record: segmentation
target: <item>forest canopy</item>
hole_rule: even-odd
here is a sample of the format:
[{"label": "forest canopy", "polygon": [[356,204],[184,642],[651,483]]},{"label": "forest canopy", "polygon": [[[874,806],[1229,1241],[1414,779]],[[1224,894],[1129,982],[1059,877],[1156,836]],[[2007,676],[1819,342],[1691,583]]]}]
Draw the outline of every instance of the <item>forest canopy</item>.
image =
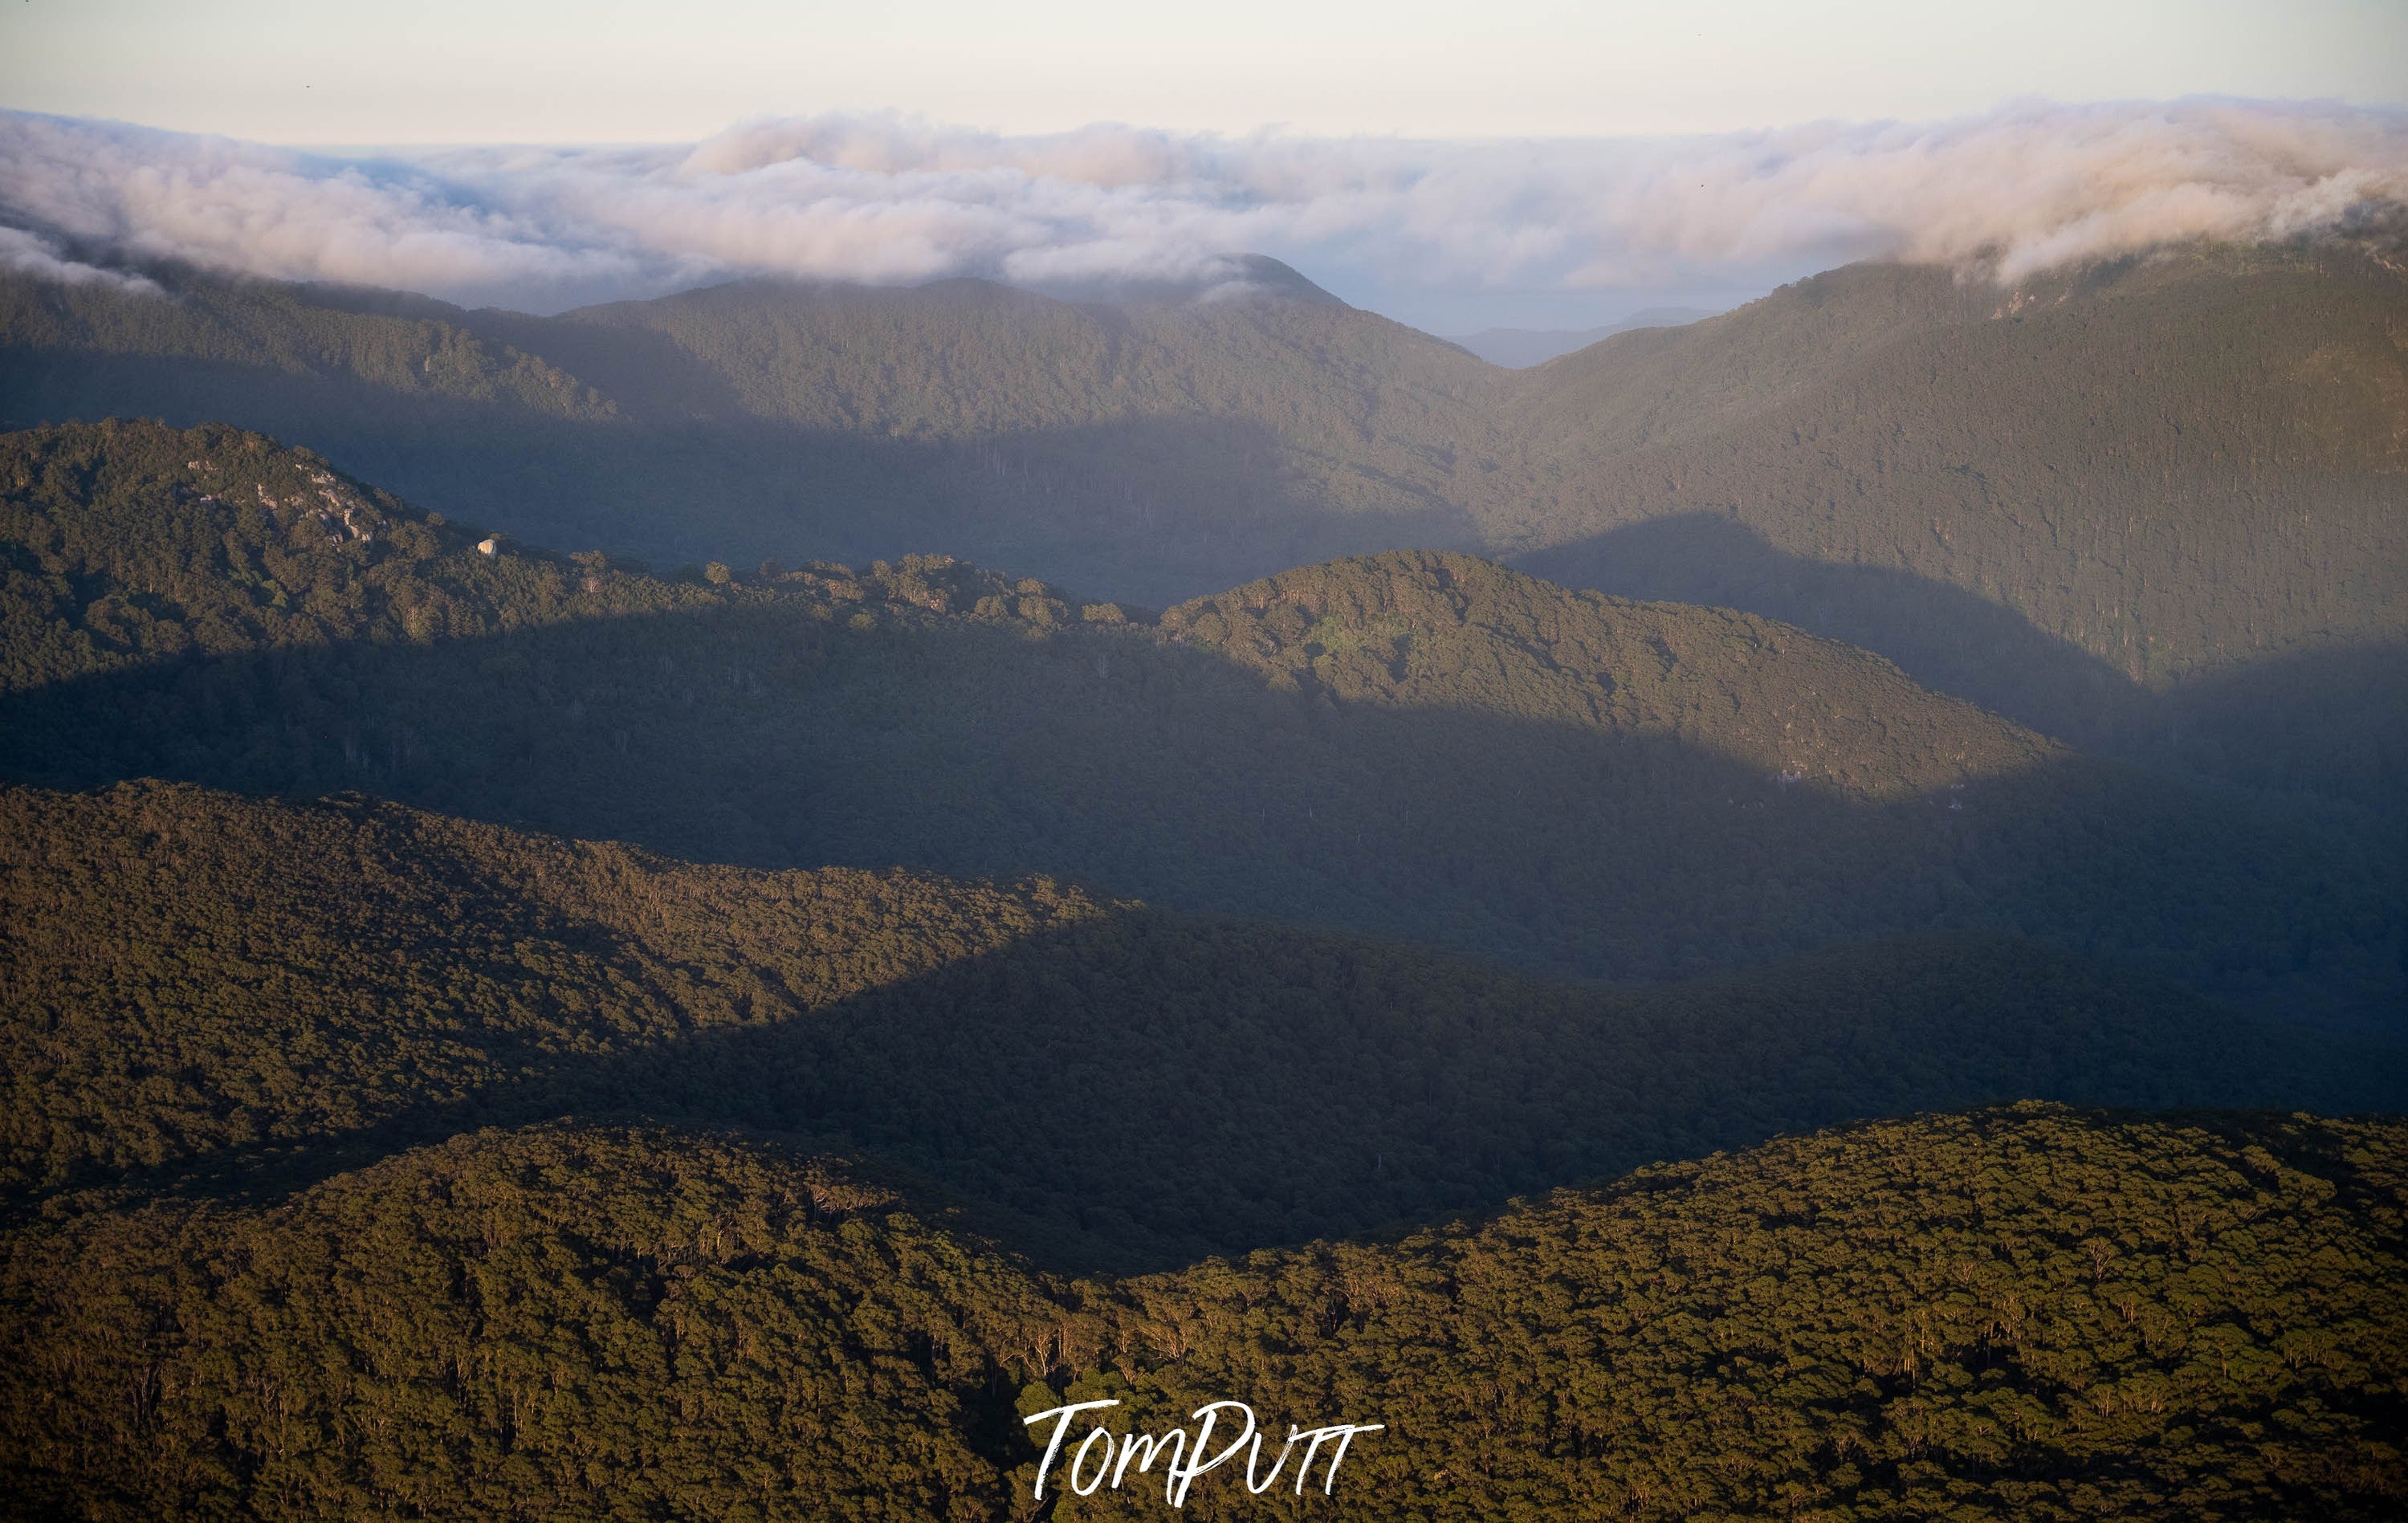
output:
[{"label": "forest canopy", "polygon": [[[2347,799],[2398,814],[2366,755],[2402,756],[2399,704],[2353,704],[2368,681],[2408,693],[2408,544],[2401,538],[2408,280],[2381,238],[2184,248],[2032,275],[2004,286],[1922,265],[1856,264],[1803,280],[1715,319],[1620,334],[1531,371],[1498,371],[1455,346],[1337,302],[1268,261],[1245,298],[1059,301],[972,280],[903,290],[761,280],[538,318],[376,292],[152,272],[161,295],[0,278],[0,417],[25,423],[135,415],[237,424],[283,436],[431,507],[544,542],[695,563],[878,559],[939,550],[1108,596],[1163,606],[1309,562],[1419,544],[1506,557],[1566,585],[1745,609],[1882,653],[1922,682],[2092,749],[2214,781]],[[2268,665],[2286,670],[2272,711],[2228,684]],[[2326,732],[2315,746],[2290,739],[2307,714]]]},{"label": "forest canopy", "polygon": [[[2408,1500],[2401,1434],[2408,1324],[2401,1127],[2289,1119],[2143,1120],[2024,1106],[1799,1137],[1527,1202],[1489,1221],[1221,1261],[1133,1281],[1061,1281],[936,1230],[832,1165],[731,1136],[568,1126],[477,1132],[260,1204],[173,1201],[84,1212],[0,1239],[0,1355],[27,1377],[0,1387],[0,1463],[22,1507],[108,1520],[167,1516],[949,1519],[1030,1517],[1038,1453],[1017,1417],[1073,1400],[1119,1400],[1115,1419],[1165,1430],[1207,1400],[1243,1399],[1273,1422],[1377,1421],[1328,1496],[1253,1498],[1207,1475],[1183,1510],[1196,1517],[1553,1518],[1587,1511],[1631,1518],[2388,1518]],[[1053,1502],[1056,1518],[1162,1516],[1162,1499],[1133,1488]]]},{"label": "forest canopy", "polygon": [[1079,1519],[1154,1516],[1156,1483],[1082,1495],[1024,1419],[1082,1403],[1159,1436],[1217,1401],[1286,1425],[1367,1424],[1326,1495],[1197,1487],[1197,1517],[2377,1520],[2408,1515],[2407,1129],[2408,958],[2400,268],[2338,245],[2176,251],[1991,287],[1906,266],[1852,266],[1682,330],[1634,331],[1518,375],[1344,305],[1268,261],[1232,299],[1058,301],[971,280],[891,292],[756,281],[544,318],[163,268],[148,295],[0,276],[0,416],[163,413],[0,434],[0,1511],[41,1518]]},{"label": "forest canopy", "polygon": [[1745,614],[1576,593],[1469,557],[1407,551],[1300,569],[1154,615],[942,559],[662,576],[591,555],[557,556],[423,514],[254,435],[124,424],[30,432],[0,439],[1,654],[0,774],[61,787],[160,775],[255,793],[371,792],[430,809],[753,867],[909,867],[955,876],[1047,875],[1174,909],[1265,916],[1429,943],[1549,973],[1653,981],[1761,965],[1857,940],[1944,929],[2017,936],[2286,1016],[2388,1020],[2408,984],[2399,857],[2386,832],[2103,764],[1907,680],[1881,658]]},{"label": "forest canopy", "polygon": [[1039,879],[1000,884],[842,869],[771,871],[673,862],[614,843],[562,841],[355,797],[292,806],[177,785],[126,784],[93,797],[0,789],[0,913],[11,934],[0,975],[0,1186],[22,1203],[74,1186],[209,1194],[286,1187],[411,1144],[489,1125],[568,1115],[742,1125],[861,1158],[1023,1252],[1068,1268],[1146,1268],[1498,1205],[1514,1195],[1838,1121],[2026,1097],[2128,1105],[2398,1106],[2408,1083],[2396,1047],[2315,1037],[1999,936],[1930,935],[1841,948],[1750,971],[1633,991],[1543,981],[1402,945],[1251,921],[1173,914]]}]

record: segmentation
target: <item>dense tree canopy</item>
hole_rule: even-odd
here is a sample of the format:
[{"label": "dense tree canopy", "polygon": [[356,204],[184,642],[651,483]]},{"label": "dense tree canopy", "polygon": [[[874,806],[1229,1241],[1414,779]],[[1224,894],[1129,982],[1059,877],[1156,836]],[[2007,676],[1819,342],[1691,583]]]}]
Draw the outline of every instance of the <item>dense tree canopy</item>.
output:
[{"label": "dense tree canopy", "polygon": [[[2408,859],[2401,853],[2401,284],[2396,265],[2337,247],[2187,251],[1993,289],[1908,267],[1852,267],[1680,332],[1636,333],[1511,377],[1255,263],[1249,295],[1062,303],[971,280],[892,292],[752,283],[544,319],[161,270],[165,297],[0,278],[0,413],[145,410],[285,424],[326,455],[224,424],[106,422],[0,433],[0,1513],[54,1518],[1073,1519],[1153,1516],[1162,1482],[1041,1498],[1028,1415],[1090,1400],[1156,1435],[1215,1399],[1251,1402],[1267,1426],[1370,1423],[1326,1498],[1206,1475],[1186,1508],[1207,1518],[2369,1519],[2408,1513],[2408,1128],[2376,1116],[2408,1097]],[[933,554],[872,558],[914,542],[1187,597],[1159,613]],[[675,546],[676,572],[446,521],[426,500],[580,544]],[[1406,541],[1518,551],[1576,583],[1733,605],[1636,601]],[[393,467],[416,507],[335,467]]]},{"label": "dense tree canopy", "polygon": [[904,865],[957,875],[1052,874],[1174,908],[1277,916],[1430,941],[1550,970],[1651,980],[1758,964],[1855,939],[1947,928],[2015,934],[2289,1013],[2390,1011],[2403,983],[2398,857],[2384,836],[2162,783],[2079,756],[1961,702],[1918,689],[1879,658],[1745,615],[1572,593],[1469,558],[1408,552],[1307,569],[1148,616],[939,559],[682,579],[534,552],[418,514],[252,435],[128,424],[10,435],[0,456],[0,544],[9,556],[0,767],[24,780],[81,786],[148,774],[300,795],[361,788],[441,810],[756,866]]},{"label": "dense tree canopy", "polygon": [[2028,1096],[2122,1104],[2397,1105],[2408,1073],[2391,1049],[2317,1041],[2013,941],[1963,935],[1882,941],[1672,987],[1621,992],[1538,982],[1401,946],[1241,921],[1181,917],[1037,881],[1000,884],[839,869],[775,872],[671,862],[615,844],[566,842],[353,798],[296,808],[179,786],[124,785],[96,797],[0,790],[0,907],[10,952],[0,970],[0,1184],[22,1200],[78,1183],[206,1192],[268,1187],[482,1124],[562,1115],[678,1117],[761,1128],[863,1156],[1023,1250],[1070,1267],[1146,1267],[1498,1204],[1514,1194],[1842,1120]]},{"label": "dense tree canopy", "polygon": [[[2401,1432],[2408,1327],[2401,1127],[2287,1120],[2143,1123],[2026,1106],[1798,1138],[1528,1203],[1488,1222],[1205,1264],[1134,1282],[1057,1281],[933,1230],[833,1167],[738,1139],[581,1126],[475,1133],[258,1205],[177,1202],[84,1210],[0,1238],[0,1354],[19,1377],[0,1386],[0,1467],[22,1510],[71,1516],[1002,1519],[1033,1516],[1038,1451],[1017,1416],[1075,1400],[1118,1400],[1114,1426],[1162,1433],[1207,1400],[1246,1401],[1272,1426],[1378,1422],[1323,1496],[1248,1498],[1226,1470],[1197,1480],[1188,1516],[1415,1518],[2391,1518],[2408,1498]],[[1136,1486],[1066,1498],[1055,1472],[1053,1517],[1162,1516],[1162,1494]]]},{"label": "dense tree canopy", "polygon": [[[968,280],[902,291],[760,280],[534,319],[404,295],[153,272],[169,295],[0,279],[0,416],[24,423],[138,413],[242,424],[320,448],[351,471],[537,540],[677,560],[866,560],[939,549],[1109,596],[1162,604],[1328,556],[1427,544],[1507,555],[1566,584],[1743,608],[1882,652],[1920,680],[2084,745],[2247,786],[2344,797],[2398,819],[2398,801],[2359,759],[2372,747],[2401,766],[2400,706],[2357,702],[2372,665],[2387,695],[2408,691],[2408,542],[2401,539],[2404,283],[2397,249],[2333,242],[2254,248],[2189,248],[1995,283],[1932,267],[1864,264],[1828,272],[1704,323],[1622,334],[1529,372],[1496,371],[1458,349],[1332,300],[1288,269],[1260,261],[1247,296],[1197,302],[1191,290],[1075,304]],[[2229,683],[2268,661],[2286,671],[2273,713]],[[2286,744],[2303,715],[2331,730],[2339,750]]]}]

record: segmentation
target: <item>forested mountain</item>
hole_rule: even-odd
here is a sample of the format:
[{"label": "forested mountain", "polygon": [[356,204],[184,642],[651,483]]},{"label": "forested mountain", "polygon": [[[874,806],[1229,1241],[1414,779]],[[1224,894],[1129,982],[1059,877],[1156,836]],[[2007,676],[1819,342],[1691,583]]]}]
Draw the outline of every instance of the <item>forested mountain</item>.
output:
[{"label": "forested mountain", "polygon": [[178,422],[232,421],[314,445],[355,473],[532,539],[662,558],[865,560],[941,549],[1152,603],[1347,551],[1471,538],[1446,484],[1456,449],[1479,454],[1490,429],[1471,403],[1500,374],[1460,349],[1336,302],[1284,268],[1263,260],[1255,280],[1222,298],[1074,304],[968,279],[906,290],[756,280],[539,319],[392,294],[241,282],[166,271],[167,299],[0,277],[0,419],[154,414]]},{"label": "forested mountain", "polygon": [[158,775],[264,793],[367,790],[441,811],[751,866],[906,866],[962,875],[1049,873],[1182,910],[1243,912],[1404,937],[1554,971],[1653,980],[1763,963],[1854,940],[1942,928],[2012,933],[2284,1013],[2391,1017],[2402,979],[2399,865],[2386,840],[2244,807],[2093,761],[1910,681],[1877,657],[1742,614],[1572,593],[1468,557],[1406,553],[1300,570],[1150,616],[939,560],[672,579],[474,539],[251,434],[118,425],[21,433],[0,445],[0,541],[10,558],[0,766],[18,779],[73,787]]},{"label": "forested mountain", "polygon": [[2408,1096],[2408,855],[2401,852],[2408,285],[2380,249],[2182,250],[1996,289],[1904,266],[1851,267],[1684,329],[1636,332],[1510,375],[1256,262],[1234,289],[1064,300],[968,280],[898,292],[754,282],[544,318],[159,270],[160,294],[0,278],[0,415],[166,414],[0,433],[0,1514],[48,1518],[1102,1518],[1154,1515],[1157,1485],[1039,1499],[1028,1414],[1109,1398],[1121,1432],[1241,1399],[1269,1426],[1373,1422],[1322,1500],[1205,1477],[1196,1517],[2382,1519],[2408,1512],[2408,1128],[2378,1118]]},{"label": "forested mountain", "polygon": [[2408,596],[2408,280],[2384,250],[2334,246],[2187,250],[1996,285],[1915,266],[1851,266],[1703,323],[1623,334],[1530,371],[1512,372],[1340,303],[1270,261],[1219,295],[1071,302],[966,280],[905,291],[755,281],[538,319],[385,293],[249,283],[161,269],[165,295],[0,277],[0,416],[22,421],[138,413],[268,428],[428,505],[543,541],[675,560],[865,560],[935,550],[1156,606],[1327,556],[1426,544],[1515,557],[1558,582],[1742,608],[1880,651],[1922,681],[2082,744],[2216,781],[2343,798],[2397,820]]},{"label": "forested mountain", "polygon": [[[1536,546],[1531,568],[1579,585],[1751,608],[1883,652],[1922,680],[2078,740],[2162,745],[2181,699],[2143,701],[2133,687],[2287,657],[2290,687],[2313,682],[2325,701],[2380,711],[2402,693],[2398,650],[2408,617],[2408,280],[2360,254],[2206,251],[2032,280],[2009,292],[1955,281],[1944,270],[1856,266],[1799,283],[1723,320],[1619,338],[1540,371],[1513,404],[1546,480],[1515,531]],[[2316,662],[2368,663],[2368,647],[2384,647],[2381,686],[2358,703],[2350,679],[2317,682]],[[2384,730],[2396,767],[2401,733]]]},{"label": "forested mountain", "polygon": [[0,1186],[19,1195],[84,1181],[290,1179],[484,1123],[567,1114],[684,1117],[791,1132],[927,1182],[1019,1248],[1079,1267],[1152,1265],[1498,1204],[1513,1194],[1843,1119],[2028,1096],[2122,1104],[2272,1104],[2345,1110],[2399,1103],[2408,1074],[2395,1048],[2329,1044],[2242,1019],[2178,992],[1998,937],[1930,937],[1855,946],[1744,974],[1629,993],[1542,983],[1404,947],[1247,922],[1175,916],[1038,880],[998,884],[836,869],[775,873],[670,862],[612,843],[568,843],[358,799],[293,807],[175,785],[130,784],[95,796],[0,791],[0,918],[8,927],[0,1067],[11,1085],[0,1136]]},{"label": "forested mountain", "polygon": [[26,1377],[0,1385],[0,1480],[22,1513],[128,1520],[165,1516],[983,1519],[1158,1516],[1160,1468],[1083,1500],[1068,1494],[1059,1460],[1036,1501],[1039,1448],[1019,1418],[1073,1401],[1116,1400],[1111,1430],[1165,1432],[1207,1400],[1245,1400],[1277,1437],[1293,1424],[1368,1423],[1325,1497],[1246,1496],[1232,1469],[1205,1473],[1185,1499],[1189,1516],[1783,1518],[2387,1519],[2408,1500],[2400,1433],[2408,1331],[2401,1127],[2306,1120],[2128,1121],[2028,1106],[1798,1138],[1527,1203],[1484,1224],[1266,1254],[1123,1283],[1052,1279],[932,1229],[838,1168],[739,1137],[566,1125],[472,1133],[268,1201],[93,1204],[0,1237],[0,1358]]}]

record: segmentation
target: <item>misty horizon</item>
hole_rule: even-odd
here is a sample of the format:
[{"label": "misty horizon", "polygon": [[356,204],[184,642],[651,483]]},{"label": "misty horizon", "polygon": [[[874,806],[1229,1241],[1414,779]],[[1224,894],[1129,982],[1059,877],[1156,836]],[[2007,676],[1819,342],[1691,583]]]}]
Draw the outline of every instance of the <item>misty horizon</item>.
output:
[{"label": "misty horizon", "polygon": [[2029,103],[1936,123],[1824,123],[1708,137],[1463,140],[1198,134],[1114,125],[1016,136],[878,113],[749,121],[691,145],[449,148],[349,157],[83,119],[0,112],[0,266],[66,280],[109,280],[108,266],[177,261],[224,273],[408,290],[461,304],[546,313],[767,275],[900,286],[967,275],[1038,290],[1128,282],[1214,286],[1248,253],[1280,260],[1346,302],[1435,334],[1603,328],[1652,308],[1723,310],[1819,270],[1868,258],[1943,265],[2000,280],[2188,241],[2272,241],[2384,226],[2408,198],[2408,111],[2321,104],[2196,100],[2081,106]]}]

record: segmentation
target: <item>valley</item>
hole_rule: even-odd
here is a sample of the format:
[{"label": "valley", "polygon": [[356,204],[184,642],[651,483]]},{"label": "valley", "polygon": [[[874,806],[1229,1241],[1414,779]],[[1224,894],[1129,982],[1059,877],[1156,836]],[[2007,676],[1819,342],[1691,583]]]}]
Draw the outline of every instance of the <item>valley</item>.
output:
[{"label": "valley", "polygon": [[1205,1518],[2388,1518],[2402,1505],[2402,1102],[2407,1094],[2408,290],[2379,239],[2172,247],[1992,285],[1932,265],[1851,264],[1714,318],[1632,329],[1517,370],[1355,308],[1265,258],[1227,283],[1067,300],[978,279],[887,287],[756,279],[542,316],[152,264],[153,289],[0,271],[0,1511],[30,1517],[1104,1518],[1154,1515],[1156,1485],[1068,1489],[1025,1421],[1073,1406],[1156,1435],[1226,1400],[1280,1425],[1373,1424],[1327,1493],[1256,1499],[1208,1475],[1179,1510]]},{"label": "valley", "polygon": [[[1305,564],[1409,545],[1504,557],[1567,586],[1744,609],[1878,652],[1923,682],[2079,745],[2226,783],[2395,812],[2362,763],[2328,769],[2296,750],[2272,768],[2248,755],[2294,733],[2232,695],[2253,667],[2284,664],[2286,692],[2365,712],[2332,741],[2344,755],[2398,757],[2401,635],[2408,290],[2376,247],[2331,243],[2305,250],[2190,248],[1991,287],[1927,266],[1850,266],[1699,323],[1623,333],[1530,370],[1512,371],[1332,298],[1286,267],[1257,260],[1238,295],[1068,302],[969,280],[899,290],[753,281],[539,319],[385,293],[159,272],[169,295],[0,279],[0,416],[24,422],[112,415],[234,423],[279,435],[422,505],[552,546],[675,563],[866,562],[940,552],[1100,596],[1157,608]],[[2386,702],[2344,704],[2367,681]]]}]

